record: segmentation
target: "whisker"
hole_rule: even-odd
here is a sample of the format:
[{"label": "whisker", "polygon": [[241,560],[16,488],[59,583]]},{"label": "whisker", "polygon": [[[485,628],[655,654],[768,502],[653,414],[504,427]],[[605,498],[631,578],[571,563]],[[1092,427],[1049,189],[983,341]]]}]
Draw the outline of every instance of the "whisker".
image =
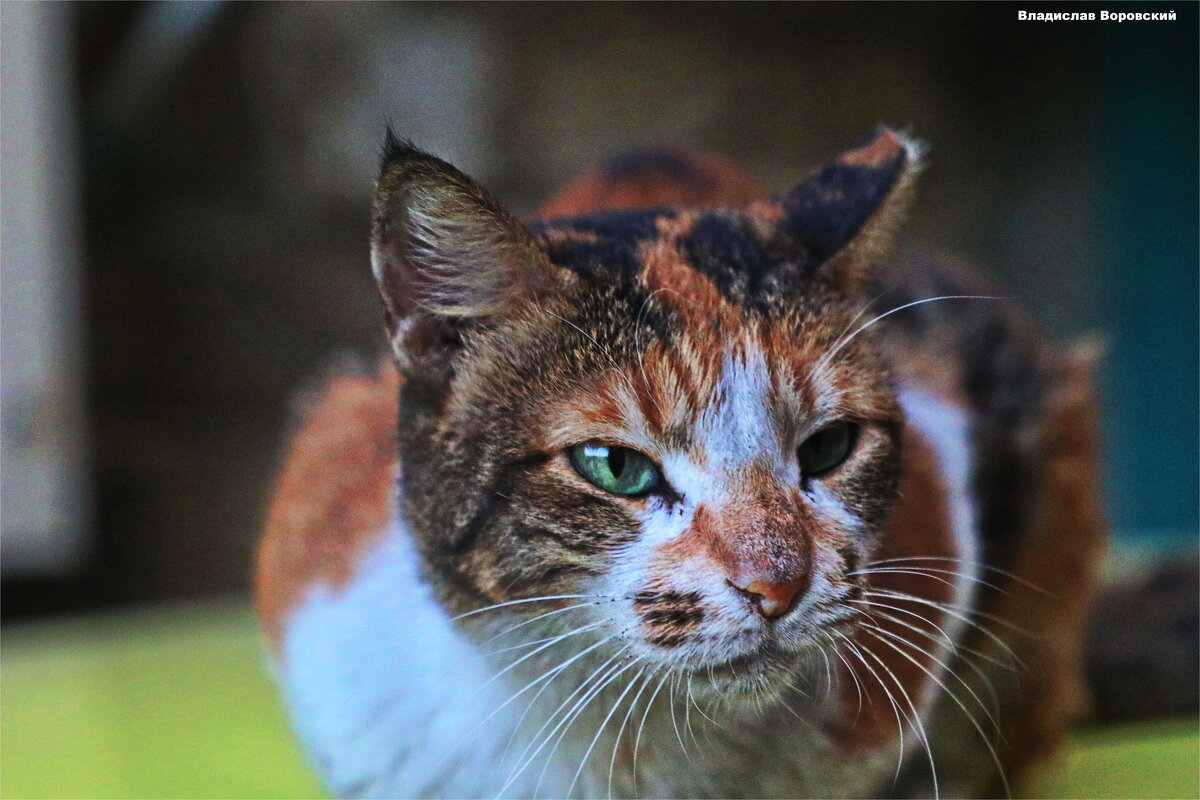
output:
[{"label": "whisker", "polygon": [[607,599],[607,595],[569,594],[567,595],[553,595],[519,599],[491,605],[464,613],[451,618],[451,622],[486,612],[515,605],[561,599],[578,599],[582,598],[597,599]]},{"label": "whisker", "polygon": [[909,719],[908,715],[901,710],[890,688],[875,669],[867,662],[862,650],[858,645],[849,638],[843,639],[852,652],[875,679],[879,686],[883,689],[885,696],[891,707],[896,720],[898,736],[897,757],[897,762],[893,780],[893,787],[898,781],[905,757],[904,734],[904,725],[900,718],[903,712],[904,719]]},{"label": "whisker", "polygon": [[607,358],[615,369],[620,372],[621,368],[609,351],[605,348],[591,335],[574,323],[542,306],[538,304],[538,308],[545,313],[560,320],[582,334],[594,344],[599,352]]},{"label": "whisker", "polygon": [[690,711],[694,701],[692,697],[692,675],[688,673],[687,678],[685,701],[685,727],[694,743],[698,749],[700,746],[691,723],[690,716]]},{"label": "whisker", "polygon": [[634,682],[643,678],[641,686],[632,699],[616,735],[610,759],[610,764],[608,773],[607,788],[609,800],[612,798],[612,785],[617,753],[626,727],[637,706],[638,701],[661,667],[657,667],[652,670],[647,666],[634,678]]},{"label": "whisker", "polygon": [[[868,624],[866,627],[874,629],[873,634],[877,640],[886,645],[910,661],[922,671],[950,697],[961,710],[978,733],[986,746],[996,767],[1005,790],[1006,796],[1011,796],[1011,791],[999,757],[989,738],[973,715],[957,695],[952,691],[935,675],[917,660],[894,643],[882,638],[878,634],[883,633],[899,640],[920,652],[926,651],[901,638]],[[967,687],[978,704],[979,698]],[[935,796],[937,794],[935,777]],[[989,716],[995,726],[995,720]],[[987,711],[980,702],[980,707]],[[965,682],[958,678],[966,686]]]},{"label": "whisker", "polygon": [[889,674],[912,712],[912,721],[919,739],[924,746],[931,769],[931,776],[933,784],[933,792],[935,800],[940,797],[938,786],[935,761],[932,752],[931,746],[915,703],[903,685],[889,667],[872,650],[866,649],[865,653],[875,659],[884,671]]},{"label": "whisker", "polygon": [[492,636],[481,643],[481,645],[485,645],[493,641],[518,629],[531,624],[541,619],[571,610],[593,606],[595,603],[587,602],[589,603],[580,603],[549,611],[518,623]]},{"label": "whisker", "polygon": [[[644,666],[625,687],[614,702],[612,706],[601,722],[584,753],[573,777],[563,797],[569,797],[587,761],[608,724],[624,699],[635,686],[645,671]],[[636,658],[630,664],[623,668],[622,672],[634,666],[640,662],[641,658]],[[609,790],[611,796],[611,770]]]},{"label": "whisker", "polygon": [[[881,597],[917,603],[937,609],[972,627],[990,639],[1005,651],[1011,659],[1027,672],[1028,668],[1014,652],[1011,647],[985,626],[963,613],[957,606],[941,603],[905,593],[886,590],[864,590],[864,596]],[[968,609],[967,613],[974,613],[979,616],[1009,627],[1019,634],[1031,636],[1028,632],[997,617],[981,612],[974,612]]]},{"label": "whisker", "polygon": [[[868,623],[864,626],[871,631],[877,638],[881,635],[889,637],[910,647],[915,651],[927,657],[941,668],[944,673],[953,676],[967,691],[984,712],[994,727],[998,729],[998,722],[966,681],[953,670],[946,662],[939,658],[935,654],[900,635],[877,626]],[[938,684],[949,694],[949,689],[939,682]],[[930,672],[930,678],[934,677]]]},{"label": "whisker", "polygon": [[632,758],[632,779],[635,797],[639,795],[637,780],[637,759],[639,746],[648,716],[653,705],[663,686],[671,676],[670,666],[663,667],[664,674],[649,699],[638,726],[638,730],[634,742]]},{"label": "whisker", "polygon": [[[570,729],[596,698],[600,696],[606,688],[616,681],[622,674],[639,663],[641,659],[636,657],[624,665],[618,662],[568,714],[559,724],[564,726],[558,734],[555,743],[547,755],[546,761],[540,774],[537,789],[539,789],[546,772],[553,760],[554,754],[566,737]],[[570,790],[563,795],[568,797]],[[582,761],[579,769],[582,769]],[[553,730],[550,735],[554,736]]]},{"label": "whisker", "polygon": [[676,706],[675,701],[675,692],[681,678],[681,673],[676,672],[670,684],[668,703],[671,715],[671,719],[673,727],[682,751],[689,762],[691,761],[690,755],[687,750],[677,722],[675,710]]},{"label": "whisker", "polygon": [[969,573],[934,568],[916,567],[881,567],[877,568],[864,568],[845,574],[849,576],[866,576],[878,574],[904,574],[925,577],[956,589],[956,584],[940,575],[949,575],[965,579],[992,589],[1006,596],[1012,597],[1010,592],[989,582]]},{"label": "whisker", "polygon": [[[999,661],[976,650],[953,641],[939,626],[914,612],[883,604],[871,604],[872,608],[890,608],[915,616],[936,628],[941,635],[941,639],[947,642],[952,656],[969,668],[977,675],[988,692],[992,701],[992,708],[998,715],[1000,705],[998,696],[990,680],[984,671],[972,661],[963,656],[963,652],[974,655],[1000,668],[1012,670],[1012,666]],[[876,615],[925,636],[932,643],[938,639],[932,633],[886,612],[873,610],[868,616]]]},{"label": "whisker", "polygon": [[845,638],[841,635],[828,632],[823,632],[825,637],[832,646],[834,655],[842,662],[854,682],[857,696],[857,708],[855,720],[856,724],[861,713],[864,701],[863,687],[855,671],[844,655],[841,651],[841,643],[838,638]]},{"label": "whisker", "polygon": [[820,372],[827,364],[832,357],[840,348],[843,341],[847,336],[856,322],[882,298],[883,294],[879,294],[862,306],[859,310],[842,329],[821,359],[820,358],[811,371],[814,374]]},{"label": "whisker", "polygon": [[864,567],[914,561],[919,562],[925,561],[958,563],[976,569],[983,570],[1014,580],[1029,589],[1040,593],[1048,597],[1054,597],[1053,593],[1014,573],[982,562],[953,557],[929,556],[906,556],[886,559],[882,559],[865,564]]},{"label": "whisker", "polygon": [[620,634],[613,634],[596,642],[545,673],[508,698],[505,702],[491,712],[477,724],[476,729],[482,725],[539,682],[547,679],[551,680],[580,658],[617,637]]},{"label": "whisker", "polygon": [[530,652],[519,658],[498,672],[476,690],[476,694],[508,672],[534,656],[552,646],[558,642],[575,635],[575,632],[568,632],[551,638],[550,641],[540,645]]},{"label": "whisker", "polygon": [[482,654],[488,657],[493,657],[497,655],[522,649],[550,641],[560,641],[566,638],[584,633],[609,624],[607,620],[602,620],[584,626],[562,634],[558,634],[540,639],[521,643]]},{"label": "whisker", "polygon": [[[864,605],[872,609],[886,609],[909,615],[933,627],[956,653],[964,652],[978,657],[1002,669],[1013,670],[1013,666],[953,640],[943,628],[928,618],[912,610],[874,600],[865,600],[848,601],[860,605]],[[879,616],[889,619],[895,623],[919,632],[933,638],[931,634],[920,627],[899,619],[892,615],[879,612]]]},{"label": "whisker", "polygon": [[863,591],[879,596],[891,596],[896,599],[904,599],[931,605],[943,610],[954,611],[964,614],[977,616],[1000,625],[1013,632],[1029,638],[1037,638],[1037,634],[1022,628],[1000,616],[977,610],[969,606],[965,605],[932,600],[898,590],[877,588],[873,589],[868,588]]},{"label": "whisker", "polygon": [[582,694],[586,696],[590,691],[589,686],[602,673],[617,661],[630,646],[625,646],[607,659],[573,690],[548,717],[541,727],[533,735],[523,751],[517,758],[518,766],[513,768],[507,781],[498,794],[502,795],[533,761],[549,742],[558,726],[551,731],[533,753],[526,759],[527,755],[546,729],[566,706],[578,695]]},{"label": "whisker", "polygon": [[829,360],[858,335],[880,321],[891,315],[912,307],[934,302],[957,299],[996,300],[1010,300],[1010,297],[994,296],[962,295],[947,295],[913,301],[891,309],[875,317],[858,328],[829,352]]}]

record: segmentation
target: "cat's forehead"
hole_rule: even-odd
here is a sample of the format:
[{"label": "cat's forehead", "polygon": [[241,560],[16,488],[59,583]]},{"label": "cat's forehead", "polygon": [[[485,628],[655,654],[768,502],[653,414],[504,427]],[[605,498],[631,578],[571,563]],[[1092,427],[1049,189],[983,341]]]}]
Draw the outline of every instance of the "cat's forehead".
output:
[{"label": "cat's forehead", "polygon": [[542,221],[531,226],[535,236],[554,265],[599,282],[614,282],[626,288],[677,293],[687,300],[690,292],[715,290],[727,304],[749,307],[767,302],[785,280],[792,288],[814,269],[799,259],[781,255],[775,222],[781,212],[778,203],[762,202],[749,209],[684,209],[665,207],[619,211]]}]

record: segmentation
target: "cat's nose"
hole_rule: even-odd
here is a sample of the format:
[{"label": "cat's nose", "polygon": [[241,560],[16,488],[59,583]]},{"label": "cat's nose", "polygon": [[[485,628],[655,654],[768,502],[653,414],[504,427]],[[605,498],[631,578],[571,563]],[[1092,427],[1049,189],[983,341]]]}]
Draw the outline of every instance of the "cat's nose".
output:
[{"label": "cat's nose", "polygon": [[777,582],[751,577],[742,577],[736,580],[728,580],[729,584],[749,601],[753,609],[765,619],[774,620],[784,616],[794,606],[797,599],[809,583],[809,577],[805,576],[789,582]]}]

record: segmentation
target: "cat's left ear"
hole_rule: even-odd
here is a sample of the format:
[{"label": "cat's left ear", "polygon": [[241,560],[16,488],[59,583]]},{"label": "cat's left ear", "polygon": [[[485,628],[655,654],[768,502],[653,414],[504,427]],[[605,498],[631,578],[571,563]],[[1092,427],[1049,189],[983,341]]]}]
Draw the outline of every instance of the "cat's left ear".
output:
[{"label": "cat's left ear", "polygon": [[373,201],[371,253],[373,270],[384,307],[385,325],[401,370],[410,377],[443,382],[450,377],[462,329],[487,326],[546,289],[553,281],[553,269],[527,229],[478,184],[450,164],[396,138],[389,129],[384,148],[384,158]]},{"label": "cat's left ear", "polygon": [[847,291],[859,290],[869,283],[872,265],[886,250],[912,196],[916,175],[920,169],[921,146],[905,135],[883,127],[867,144],[845,153],[822,168],[782,198],[781,232],[804,252],[806,263],[819,267],[822,274]]}]

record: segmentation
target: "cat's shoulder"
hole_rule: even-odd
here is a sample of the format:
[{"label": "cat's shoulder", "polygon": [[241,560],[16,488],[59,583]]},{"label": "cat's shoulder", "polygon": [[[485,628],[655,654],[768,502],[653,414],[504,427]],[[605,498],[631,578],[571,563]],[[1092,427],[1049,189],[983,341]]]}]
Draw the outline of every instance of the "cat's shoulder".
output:
[{"label": "cat's shoulder", "polygon": [[381,363],[375,371],[343,370],[331,376],[312,394],[289,445],[268,506],[264,536],[259,547],[255,597],[268,638],[277,643],[285,619],[310,586],[317,582],[338,586],[349,580],[363,551],[387,526],[395,501],[398,458],[396,424],[400,378],[392,363]]}]

